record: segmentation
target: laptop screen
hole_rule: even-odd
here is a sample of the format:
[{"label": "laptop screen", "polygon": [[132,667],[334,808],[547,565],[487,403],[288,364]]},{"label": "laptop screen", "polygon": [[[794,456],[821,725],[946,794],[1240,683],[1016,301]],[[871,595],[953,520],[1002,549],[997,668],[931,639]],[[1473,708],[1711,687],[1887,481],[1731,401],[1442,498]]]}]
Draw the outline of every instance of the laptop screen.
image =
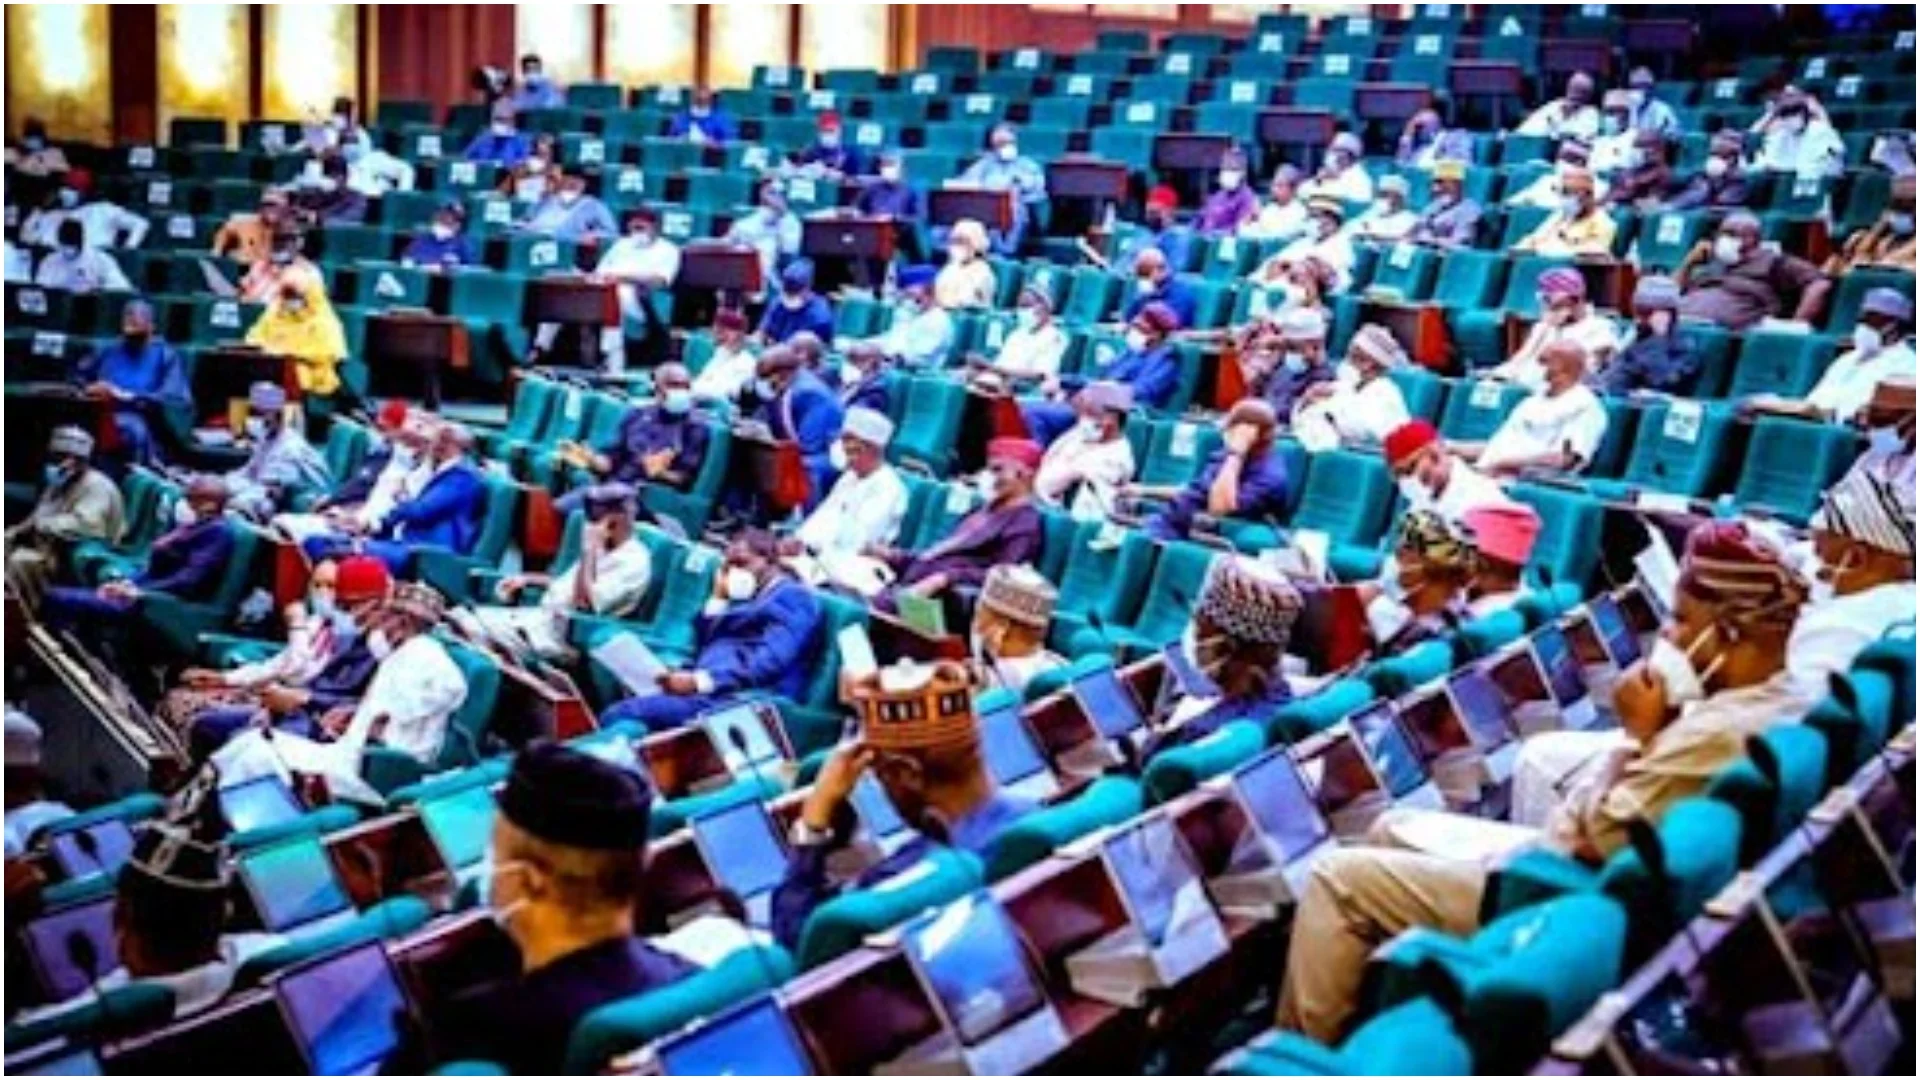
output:
[{"label": "laptop screen", "polygon": [[767,813],[758,802],[749,801],[694,818],[691,824],[697,840],[713,872],[724,886],[743,899],[769,891],[779,883],[786,871],[786,852]]},{"label": "laptop screen", "polygon": [[1278,746],[1240,769],[1234,781],[1261,832],[1290,860],[1301,857],[1321,843],[1329,834],[1328,828],[1287,748]]},{"label": "laptop screen", "polygon": [[222,812],[231,830],[239,832],[278,825],[298,818],[304,812],[284,782],[278,775],[264,775],[247,781],[219,789],[219,799]]},{"label": "laptop screen", "polygon": [[1638,640],[1613,597],[1604,594],[1595,598],[1590,608],[1596,630],[1616,667],[1624,668],[1640,659],[1640,648]]},{"label": "laptop screen", "polygon": [[130,856],[135,842],[132,831],[124,821],[111,820],[96,823],[85,828],[62,832],[52,837],[50,845],[53,855],[65,878],[76,878],[98,873],[115,874]]},{"label": "laptop screen", "polygon": [[[106,898],[59,910],[29,922],[25,930],[27,949],[50,1000],[65,1000],[87,989],[99,978],[118,966],[116,938],[112,923],[114,899]],[[82,968],[80,937],[90,943],[93,955],[91,972]]]},{"label": "laptop screen", "polygon": [[317,837],[303,837],[249,853],[241,857],[239,867],[266,931],[279,932],[345,911],[351,906]]},{"label": "laptop screen", "polygon": [[779,1004],[770,996],[764,996],[729,1011],[692,1030],[662,1042],[657,1050],[664,1076],[782,1076],[811,1075],[811,1067],[791,1024]]},{"label": "laptop screen", "polygon": [[1134,700],[1113,669],[1104,668],[1083,675],[1072,683],[1075,698],[1101,735],[1110,739],[1124,738],[1142,726],[1144,721]]},{"label": "laptop screen", "polygon": [[[769,731],[757,705],[745,704],[713,711],[701,716],[699,723],[708,733],[714,745],[732,771],[745,770],[749,765],[764,766],[780,761],[783,755]],[[746,756],[742,758],[742,746]]]},{"label": "laptop screen", "polygon": [[1013,923],[989,893],[981,892],[959,899],[907,928],[904,943],[925,974],[962,1043],[979,1045],[1017,1020],[1045,1005],[1045,995],[1027,962]]},{"label": "laptop screen", "polygon": [[405,996],[381,945],[375,941],[296,969],[275,981],[275,991],[291,1031],[317,1075],[349,1075],[366,1073],[381,1063],[398,1047]]},{"label": "laptop screen", "polygon": [[1191,697],[1211,698],[1220,696],[1221,691],[1214,681],[1190,662],[1180,642],[1173,642],[1164,647],[1161,653],[1167,678],[1172,679],[1180,692]]},{"label": "laptop screen", "polygon": [[870,835],[877,839],[891,837],[907,828],[887,794],[877,780],[870,773],[860,776],[850,797],[857,816]]},{"label": "laptop screen", "polygon": [[1397,798],[1412,792],[1425,782],[1426,776],[1414,749],[1397,722],[1391,706],[1383,703],[1362,711],[1353,717],[1352,724],[1367,753],[1392,795]]},{"label": "laptop screen", "polygon": [[981,719],[983,748],[988,769],[1000,786],[1010,786],[1047,770],[1046,762],[1023,720],[1018,702],[1009,702],[1004,706],[986,713]]},{"label": "laptop screen", "polygon": [[1188,860],[1173,824],[1165,815],[1155,815],[1111,836],[1104,845],[1109,860],[1150,944],[1156,948],[1165,941],[1175,913],[1175,900],[1180,889],[1195,880],[1196,873]]},{"label": "laptop screen", "polygon": [[420,803],[419,813],[426,829],[449,869],[458,871],[479,863],[487,854],[495,811],[495,800],[488,786],[477,784],[464,790]]},{"label": "laptop screen", "polygon": [[1456,672],[1448,680],[1448,691],[1460,723],[1476,746],[1483,750],[1495,749],[1511,740],[1511,732],[1508,725],[1508,707],[1504,693],[1485,671],[1476,666]]},{"label": "laptop screen", "polygon": [[1562,707],[1571,705],[1586,696],[1587,690],[1581,668],[1563,629],[1552,623],[1548,623],[1535,632],[1532,638],[1532,646],[1539,664],[1547,679],[1556,703]]}]

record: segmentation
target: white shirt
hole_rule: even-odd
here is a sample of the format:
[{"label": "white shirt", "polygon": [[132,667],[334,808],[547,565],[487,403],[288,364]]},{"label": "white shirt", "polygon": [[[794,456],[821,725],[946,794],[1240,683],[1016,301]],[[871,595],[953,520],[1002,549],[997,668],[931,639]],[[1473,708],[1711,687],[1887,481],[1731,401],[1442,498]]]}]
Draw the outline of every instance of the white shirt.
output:
[{"label": "white shirt", "polygon": [[376,528],[399,502],[410,497],[425,481],[424,477],[416,482],[412,479],[421,471],[418,464],[410,466],[396,456],[390,456],[360,507],[352,511],[361,525],[368,529]]},{"label": "white shirt", "polygon": [[[1560,186],[1560,176],[1557,169],[1538,177],[1519,192],[1507,197],[1503,202],[1510,207],[1534,207],[1558,211],[1562,204],[1563,193]],[[1609,189],[1605,179],[1597,175],[1593,179],[1594,195],[1596,204],[1604,203]]]},{"label": "white shirt", "polygon": [[1543,390],[1522,400],[1487,443],[1477,464],[1483,469],[1570,449],[1581,461],[1580,470],[1589,464],[1606,432],[1609,418],[1600,399],[1585,384],[1576,384],[1557,395],[1550,395]]},{"label": "white shirt", "polygon": [[5,244],[4,281],[12,283],[25,283],[32,281],[33,271],[33,260],[31,255],[25,248],[17,246],[9,239]]},{"label": "white shirt", "polygon": [[[574,592],[581,560],[577,560],[550,581],[538,607],[480,607],[474,612],[481,621],[500,636],[513,640],[523,634],[536,653],[554,661],[569,658],[574,653],[566,635],[574,608]],[[630,538],[615,549],[600,554],[593,583],[588,587],[591,610],[599,614],[621,616],[631,612],[643,600],[651,578],[651,558],[649,548],[636,538]]]},{"label": "white shirt", "polygon": [[81,205],[71,210],[61,209],[42,210],[32,213],[20,227],[19,234],[23,243],[46,247],[57,247],[59,226],[69,218],[81,221],[83,230],[83,245],[90,248],[114,247],[120,233],[127,234],[127,247],[138,247],[150,230],[147,219],[111,202],[101,200]]},{"label": "white shirt", "polygon": [[671,241],[657,236],[649,243],[643,246],[635,237],[623,236],[611,244],[596,265],[596,274],[625,279],[642,277],[657,278],[670,285],[676,280],[681,261],[680,248]]},{"label": "white shirt", "polygon": [[381,150],[367,150],[350,162],[348,167],[347,186],[353,190],[369,197],[378,197],[395,190],[413,191],[417,175],[414,166],[405,160]]},{"label": "white shirt", "polygon": [[1302,182],[1297,189],[1297,194],[1303,198],[1318,196],[1329,196],[1349,202],[1371,203],[1374,197],[1374,183],[1371,174],[1357,161],[1330,177],[1318,174]]},{"label": "white shirt", "polygon": [[1337,231],[1324,240],[1303,236],[1293,241],[1254,271],[1251,280],[1258,284],[1265,284],[1269,279],[1269,268],[1300,262],[1310,256],[1317,257],[1335,272],[1334,292],[1346,291],[1351,285],[1351,274],[1357,258],[1351,236],[1344,231]]},{"label": "white shirt", "polygon": [[908,489],[892,465],[884,464],[863,478],[850,469],[841,473],[826,497],[805,520],[796,536],[811,553],[825,560],[856,556],[868,545],[893,545],[908,507]]},{"label": "white shirt", "polygon": [[869,341],[887,357],[896,359],[908,368],[934,368],[942,365],[953,334],[952,320],[947,310],[935,305],[908,317],[904,311],[898,312],[886,331]]},{"label": "white shirt", "polygon": [[1264,203],[1257,217],[1241,226],[1239,235],[1252,239],[1273,239],[1291,241],[1308,232],[1310,227],[1310,218],[1303,200],[1297,197],[1284,205],[1271,201]]},{"label": "white shirt", "polygon": [[1542,321],[1534,323],[1521,347],[1511,358],[1484,373],[1485,377],[1507,380],[1536,391],[1546,387],[1546,371],[1539,358],[1548,345],[1561,341],[1570,341],[1581,346],[1587,352],[1587,371],[1594,372],[1600,355],[1613,353],[1618,347],[1617,332],[1612,321],[1589,306],[1586,316],[1567,326],[1555,328]]},{"label": "white shirt", "polygon": [[749,349],[743,347],[735,350],[716,350],[698,375],[693,379],[690,388],[695,397],[712,400],[730,400],[755,377],[759,357]]},{"label": "white shirt", "polygon": [[1343,441],[1382,443],[1388,434],[1411,419],[1403,394],[1395,382],[1383,374],[1361,385],[1351,366],[1342,361],[1333,394],[1325,398],[1296,407],[1291,425],[1309,453],[1332,449]]},{"label": "white shirt", "polygon": [[1757,170],[1785,172],[1808,176],[1837,176],[1844,167],[1845,147],[1839,135],[1829,123],[1810,119],[1806,130],[1798,134],[1789,133],[1783,124],[1776,123],[1769,126],[1753,164]]},{"label": "white shirt", "polygon": [[34,283],[43,287],[64,289],[74,293],[88,293],[100,291],[131,291],[131,285],[116,261],[101,248],[84,247],[77,254],[70,256],[57,249],[43,256],[35,276]]},{"label": "white shirt", "polygon": [[1017,378],[1038,379],[1056,376],[1070,339],[1057,321],[1050,319],[1044,326],[1031,329],[1019,325],[1008,333],[994,361],[994,367],[1003,374]]},{"label": "white shirt", "polygon": [[1060,506],[1069,489],[1080,484],[1069,509],[1075,521],[1104,520],[1115,504],[1117,486],[1132,480],[1136,465],[1130,441],[1122,435],[1109,441],[1087,440],[1075,429],[1056,438],[1045,454],[1035,477],[1034,493],[1045,505]]},{"label": "white shirt", "polygon": [[1884,347],[1870,357],[1862,357],[1857,349],[1850,349],[1831,363],[1806,398],[1807,403],[1824,410],[1840,421],[1849,421],[1868,403],[1877,384],[1902,373],[1911,378],[1916,368],[1916,355],[1911,342],[1902,341],[1894,345]]},{"label": "white shirt", "polygon": [[1480,507],[1509,505],[1512,500],[1498,482],[1465,461],[1454,459],[1450,464],[1447,484],[1437,497],[1420,485],[1416,491],[1420,498],[1409,499],[1409,509],[1430,510],[1456,526],[1463,522],[1467,513]]},{"label": "white shirt", "polygon": [[1600,123],[1600,112],[1593,104],[1587,104],[1576,107],[1569,113],[1562,113],[1566,100],[1560,97],[1540,106],[1516,128],[1516,134],[1545,136],[1556,139],[1574,136],[1591,139],[1598,134]]},{"label": "white shirt", "polygon": [[384,715],[388,721],[378,742],[432,766],[440,751],[449,721],[468,696],[468,685],[463,673],[441,642],[429,634],[417,634],[398,647],[378,666],[339,744],[357,753],[368,742],[374,720]]},{"label": "white shirt", "polygon": [[1345,228],[1357,238],[1382,242],[1394,242],[1402,239],[1409,234],[1420,218],[1406,207],[1393,211],[1388,210],[1384,203],[1376,202]]},{"label": "white shirt", "polygon": [[1896,581],[1844,596],[1839,595],[1803,607],[1792,630],[1786,652],[1789,673],[1798,685],[1811,696],[1825,695],[1828,675],[1848,670],[1861,650],[1879,638],[1893,625],[1912,622],[1916,616],[1916,584],[1911,581]]},{"label": "white shirt", "polygon": [[1636,129],[1630,128],[1612,135],[1603,135],[1594,140],[1589,160],[1589,168],[1596,173],[1611,173],[1631,166],[1630,156],[1638,134]]}]

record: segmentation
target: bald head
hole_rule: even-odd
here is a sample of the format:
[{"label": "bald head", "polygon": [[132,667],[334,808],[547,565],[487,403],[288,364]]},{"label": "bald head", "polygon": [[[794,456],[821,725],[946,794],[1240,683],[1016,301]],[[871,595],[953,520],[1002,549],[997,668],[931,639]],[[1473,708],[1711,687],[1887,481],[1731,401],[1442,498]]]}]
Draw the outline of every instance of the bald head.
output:
[{"label": "bald head", "polygon": [[1134,269],[1136,276],[1142,279],[1158,281],[1164,275],[1167,269],[1166,257],[1160,249],[1150,246],[1141,251],[1135,258]]}]

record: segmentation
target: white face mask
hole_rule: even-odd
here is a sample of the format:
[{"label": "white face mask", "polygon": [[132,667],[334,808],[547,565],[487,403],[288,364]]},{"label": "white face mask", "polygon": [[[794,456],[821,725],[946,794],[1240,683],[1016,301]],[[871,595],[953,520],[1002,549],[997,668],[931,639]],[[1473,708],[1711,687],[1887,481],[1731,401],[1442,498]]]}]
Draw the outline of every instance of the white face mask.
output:
[{"label": "white face mask", "polygon": [[368,637],[367,646],[370,654],[378,661],[384,661],[392,655],[394,647],[385,629],[375,629]]},{"label": "white face mask", "polygon": [[1887,455],[1903,452],[1906,447],[1906,441],[1897,425],[1890,425],[1871,429],[1868,434],[1870,452]]},{"label": "white face mask", "polygon": [[1081,419],[1078,423],[1078,429],[1082,438],[1089,442],[1099,442],[1103,435],[1103,426],[1097,418],[1089,417]]},{"label": "white face mask", "polygon": [[972,260],[973,252],[970,246],[956,244],[948,247],[948,258],[951,263],[958,264],[964,264]]},{"label": "white face mask", "polygon": [[495,862],[492,853],[488,853],[486,871],[479,876],[477,884],[480,904],[488,909],[489,916],[498,928],[504,932],[509,932],[512,918],[529,903],[525,898],[500,906],[495,903],[498,888],[495,883],[502,875],[527,869],[525,863],[517,861]]},{"label": "white face mask", "polygon": [[499,138],[511,138],[515,132],[514,126],[509,123],[495,123],[491,125],[492,133]]},{"label": "white face mask", "polygon": [[1562,197],[1560,207],[1562,215],[1569,218],[1577,217],[1584,207],[1581,198],[1575,195],[1567,195]]},{"label": "white face mask", "polygon": [[1219,186],[1226,191],[1235,191],[1240,187],[1244,179],[1244,174],[1236,170],[1223,170],[1219,175]]},{"label": "white face mask", "polygon": [[431,232],[434,238],[443,242],[449,241],[455,236],[455,229],[450,225],[437,223],[431,226]]},{"label": "white face mask", "polygon": [[901,166],[894,164],[880,166],[879,173],[881,179],[889,183],[894,183],[899,181],[901,177]]},{"label": "white face mask", "polygon": [[1730,166],[1726,158],[1718,156],[1711,156],[1704,163],[1704,172],[1711,178],[1720,178],[1728,172]]},{"label": "white face mask", "polygon": [[744,568],[735,566],[728,569],[724,581],[724,586],[727,598],[735,602],[743,602],[752,598],[758,590],[758,581],[752,572]]},{"label": "white face mask", "polygon": [[1018,157],[1018,148],[1016,143],[1007,142],[998,145],[995,149],[996,156],[1003,162],[1012,162]]},{"label": "white face mask", "polygon": [[1125,344],[1129,350],[1137,352],[1145,350],[1149,344],[1148,334],[1144,330],[1130,327],[1125,333]]},{"label": "white face mask", "polygon": [[266,438],[268,434],[268,425],[264,417],[252,416],[245,420],[245,433],[249,439],[257,442]]},{"label": "white face mask", "polygon": [[1030,330],[1036,328],[1039,324],[1040,318],[1037,310],[1029,307],[1019,308],[1016,314],[1017,323],[1021,328]]},{"label": "white face mask", "polygon": [[1410,507],[1418,508],[1423,506],[1432,496],[1425,486],[1413,474],[1398,478],[1397,485],[1399,491]]},{"label": "white face mask", "polygon": [[836,440],[830,445],[828,454],[831,467],[838,472],[845,472],[849,466],[849,460],[845,446],[842,441]]},{"label": "white face mask", "polygon": [[1881,348],[1883,343],[1880,333],[1870,326],[1863,323],[1856,325],[1852,332],[1852,343],[1854,348],[1863,358],[1875,355]]},{"label": "white face mask", "polygon": [[[1663,683],[1667,703],[1670,708],[1678,708],[1689,702],[1700,700],[1706,696],[1705,682],[1718,668],[1720,661],[1717,657],[1705,673],[1697,672],[1689,654],[1692,650],[1683,650],[1665,635],[1657,637],[1646,661],[1650,670]],[[1708,636],[1704,634],[1696,640],[1693,650]]]},{"label": "white face mask", "polygon": [[998,480],[996,475],[990,471],[984,471],[975,477],[974,484],[976,491],[984,502],[993,503],[998,491]]},{"label": "white face mask", "polygon": [[198,522],[198,514],[188,501],[183,499],[176,502],[173,509],[173,517],[176,527],[189,527]]},{"label": "white face mask", "polygon": [[1727,235],[1721,235],[1716,237],[1713,243],[1713,258],[1724,265],[1732,265],[1738,263],[1743,255],[1742,242],[1738,237]]}]

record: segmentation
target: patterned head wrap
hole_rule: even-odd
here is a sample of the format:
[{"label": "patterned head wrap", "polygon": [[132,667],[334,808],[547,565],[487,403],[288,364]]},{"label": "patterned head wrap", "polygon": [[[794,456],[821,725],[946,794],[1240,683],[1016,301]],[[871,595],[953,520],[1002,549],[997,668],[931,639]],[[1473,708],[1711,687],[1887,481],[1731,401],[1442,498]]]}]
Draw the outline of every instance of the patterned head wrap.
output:
[{"label": "patterned head wrap", "polygon": [[1811,528],[1834,533],[1882,551],[1910,558],[1915,555],[1915,507],[1912,489],[1876,475],[1873,470],[1856,465],[1823,495],[1822,503],[1810,521]]},{"label": "patterned head wrap", "polygon": [[1408,512],[1403,518],[1396,550],[1417,556],[1422,562],[1449,570],[1465,571],[1471,566],[1474,553],[1473,545],[1443,516],[1432,511],[1417,510]]},{"label": "patterned head wrap", "polygon": [[1198,602],[1196,612],[1228,636],[1249,643],[1285,646],[1304,601],[1294,586],[1277,570],[1253,560],[1237,556],[1227,556],[1215,562]]},{"label": "patterned head wrap", "polygon": [[1786,562],[1782,553],[1772,544],[1738,521],[1715,521],[1701,524],[1689,535],[1676,591],[1716,610],[1716,618],[1737,625],[1790,626],[1808,595],[1808,582]]}]

